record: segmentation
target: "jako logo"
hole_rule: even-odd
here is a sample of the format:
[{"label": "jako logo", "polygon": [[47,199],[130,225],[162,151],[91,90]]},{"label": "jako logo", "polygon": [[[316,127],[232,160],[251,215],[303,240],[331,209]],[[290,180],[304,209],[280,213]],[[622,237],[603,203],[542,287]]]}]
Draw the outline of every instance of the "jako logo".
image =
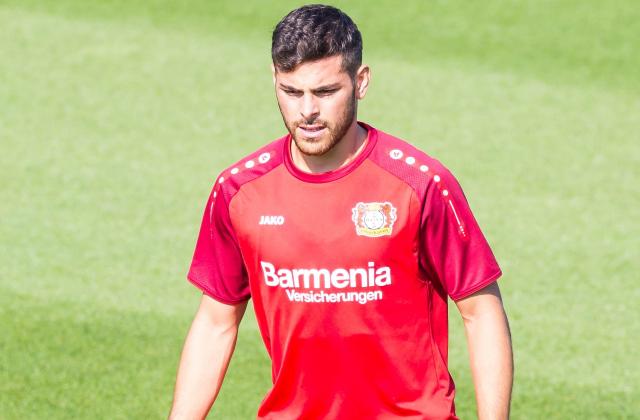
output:
[{"label": "jako logo", "polygon": [[285,220],[284,216],[261,215],[260,218],[259,225],[283,225],[285,221]]}]

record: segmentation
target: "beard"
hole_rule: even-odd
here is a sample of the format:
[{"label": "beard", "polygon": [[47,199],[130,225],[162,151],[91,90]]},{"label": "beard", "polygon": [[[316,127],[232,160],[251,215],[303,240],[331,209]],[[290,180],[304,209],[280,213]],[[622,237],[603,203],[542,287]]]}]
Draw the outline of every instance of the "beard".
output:
[{"label": "beard", "polygon": [[[290,121],[286,120],[280,108],[284,123],[292,138],[296,146],[303,154],[311,156],[319,156],[323,155],[332,149],[345,135],[356,117],[357,101],[354,88],[348,103],[342,115],[333,123],[317,118],[310,120],[303,119],[295,121]],[[297,135],[297,128],[301,125],[320,125],[326,129],[326,133],[322,137],[312,139]]]}]

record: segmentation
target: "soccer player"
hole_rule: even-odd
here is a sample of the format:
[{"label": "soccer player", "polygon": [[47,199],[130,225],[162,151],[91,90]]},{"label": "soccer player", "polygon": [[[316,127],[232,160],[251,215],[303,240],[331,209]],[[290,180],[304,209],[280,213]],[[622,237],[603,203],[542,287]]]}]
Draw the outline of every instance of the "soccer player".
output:
[{"label": "soccer player", "polygon": [[218,393],[235,346],[238,327],[250,297],[265,346],[272,361],[272,387],[257,410],[258,419],[455,419],[454,384],[447,367],[448,336],[447,299],[453,299],[464,320],[480,419],[508,419],[513,370],[510,335],[496,279],[502,274],[455,178],[441,163],[404,141],[357,120],[357,104],[365,95],[370,81],[370,68],[361,63],[362,41],[357,27],[346,14],[330,6],[310,5],[291,11],[274,29],[272,41],[273,78],[277,100],[288,133],[222,171],[208,197],[188,279],[204,293],[182,352],[170,419],[202,418],[208,413]]}]

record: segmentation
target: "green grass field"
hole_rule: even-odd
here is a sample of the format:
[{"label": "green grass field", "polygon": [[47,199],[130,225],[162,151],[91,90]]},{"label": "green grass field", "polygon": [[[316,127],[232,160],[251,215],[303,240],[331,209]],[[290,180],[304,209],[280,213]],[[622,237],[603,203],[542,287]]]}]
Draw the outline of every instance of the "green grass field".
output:
[{"label": "green grass field", "polygon": [[[185,280],[205,200],[218,171],[284,132],[272,89],[269,68],[270,31],[280,17],[300,3],[152,0],[144,2],[0,0],[0,419],[161,418],[168,414],[181,346],[199,299],[199,292]],[[500,283],[512,329],[517,370],[512,407],[513,419],[619,419],[640,417],[640,372],[638,358],[640,328],[640,8],[636,1],[416,1],[336,2],[357,21],[365,39],[365,59],[372,67],[373,83],[360,109],[360,119],[406,139],[443,161],[457,175],[505,273]],[[270,382],[270,366],[251,313],[243,321],[236,353],[212,417],[223,419],[251,419]],[[474,418],[475,405],[461,321],[452,309],[450,366],[458,387],[457,408],[462,419]]]}]

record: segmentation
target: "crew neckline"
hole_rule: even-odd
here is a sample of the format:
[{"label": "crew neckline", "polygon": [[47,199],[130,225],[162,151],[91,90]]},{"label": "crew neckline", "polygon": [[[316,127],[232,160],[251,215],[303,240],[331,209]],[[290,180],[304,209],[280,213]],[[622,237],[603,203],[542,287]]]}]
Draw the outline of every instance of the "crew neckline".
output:
[{"label": "crew neckline", "polygon": [[319,173],[311,173],[305,172],[298,168],[294,163],[291,154],[292,138],[291,134],[287,135],[284,145],[284,162],[286,167],[291,174],[302,181],[314,183],[319,183],[330,182],[342,178],[355,170],[368,157],[375,146],[378,137],[376,129],[365,123],[358,121],[358,124],[367,130],[367,135],[364,148],[357,154],[353,160],[346,165],[331,171]]}]

